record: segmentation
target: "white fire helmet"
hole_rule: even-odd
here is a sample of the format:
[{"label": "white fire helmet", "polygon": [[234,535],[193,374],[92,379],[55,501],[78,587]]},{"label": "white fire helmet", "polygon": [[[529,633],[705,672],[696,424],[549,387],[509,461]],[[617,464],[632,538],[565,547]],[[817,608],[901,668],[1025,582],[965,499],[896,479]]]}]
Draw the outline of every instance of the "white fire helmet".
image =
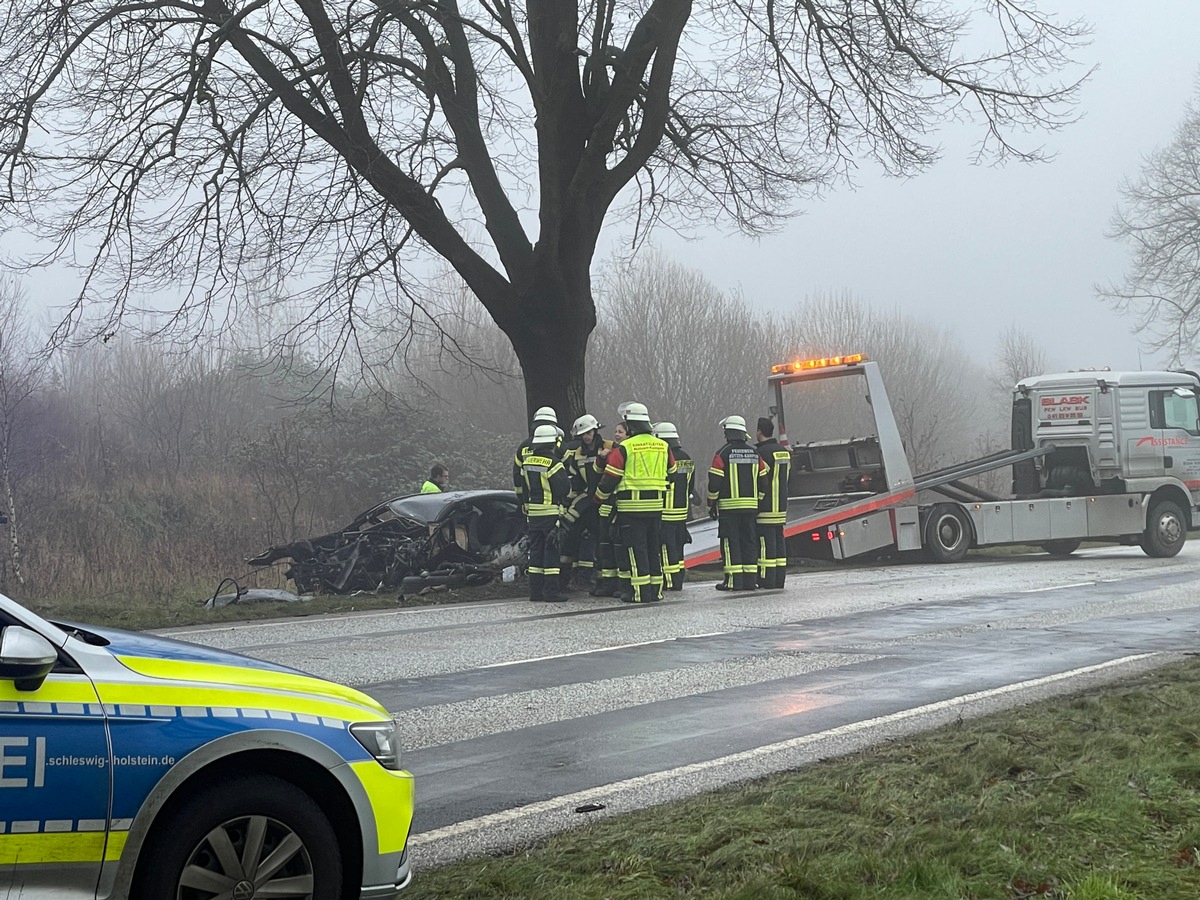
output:
[{"label": "white fire helmet", "polygon": [[652,431],[653,436],[663,439],[678,439],[679,437],[676,426],[670,422],[661,422],[654,425]]},{"label": "white fire helmet", "polygon": [[538,409],[534,414],[532,422],[537,423],[542,422],[546,423],[557,424],[557,418],[555,410],[551,407],[545,406]]},{"label": "white fire helmet", "polygon": [[543,424],[537,426],[534,430],[532,440],[532,444],[538,444],[555,443],[559,436],[559,430],[553,425]]},{"label": "white fire helmet", "polygon": [[593,415],[586,414],[576,419],[571,430],[572,436],[579,436],[589,431],[598,429],[602,426]]},{"label": "white fire helmet", "polygon": [[722,420],[719,424],[724,430],[736,430],[745,433],[746,429],[745,419],[741,416],[731,415]]},{"label": "white fire helmet", "polygon": [[626,407],[624,411],[623,418],[628,422],[639,422],[650,423],[650,419],[647,408],[643,403],[631,402]]}]

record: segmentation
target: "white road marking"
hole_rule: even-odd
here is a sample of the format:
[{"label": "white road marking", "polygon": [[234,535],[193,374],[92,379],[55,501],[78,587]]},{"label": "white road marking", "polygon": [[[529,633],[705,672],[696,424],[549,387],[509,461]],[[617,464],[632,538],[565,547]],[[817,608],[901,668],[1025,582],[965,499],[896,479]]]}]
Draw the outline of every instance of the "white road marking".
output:
[{"label": "white road marking", "polygon": [[1044,592],[1084,586],[1091,586],[1096,584],[1096,581],[1087,581],[1083,582],[1032,589],[1021,590],[1020,593],[1031,593]]},{"label": "white road marking", "polygon": [[559,659],[588,654],[607,652],[615,650],[654,645],[679,640],[684,640],[723,635],[731,632],[715,632],[699,634],[687,635],[653,640],[587,649],[559,654],[514,660],[504,661],[477,666],[482,669],[505,667],[529,663]]},{"label": "white road marking", "polygon": [[409,846],[421,846],[449,838],[453,838],[586,802],[593,802],[602,795],[646,787],[675,778],[743,762],[782,751],[800,748],[823,740],[845,736],[968,703],[1034,688],[1155,656],[1155,653],[1143,653],[974,693],[909,709],[813,734],[774,743],[711,760],[657,772],[468,820],[416,835],[410,838]]}]

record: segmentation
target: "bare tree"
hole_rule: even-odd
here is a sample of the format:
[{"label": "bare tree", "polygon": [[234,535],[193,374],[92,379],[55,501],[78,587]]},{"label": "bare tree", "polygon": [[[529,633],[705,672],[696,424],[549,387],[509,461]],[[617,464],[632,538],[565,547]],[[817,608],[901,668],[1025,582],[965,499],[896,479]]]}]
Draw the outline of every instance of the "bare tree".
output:
[{"label": "bare tree", "polygon": [[993,0],[984,7],[912,0],[764,2],[709,0],[90,0],[66,4],[9,0],[0,15],[0,220],[40,233],[47,248],[37,262],[83,260],[84,285],[62,328],[71,330],[88,301],[107,306],[102,334],[112,333],[139,296],[183,291],[171,323],[182,334],[235,322],[272,279],[286,296],[302,285],[308,317],[288,338],[325,329],[325,349],[334,358],[357,346],[379,303],[418,328],[439,328],[437,311],[424,307],[419,261],[437,255],[453,266],[508,338],[525,377],[527,407],[550,403],[569,415],[583,405],[585,350],[596,321],[589,266],[609,212],[634,216],[636,234],[663,216],[683,226],[711,217],[755,234],[771,230],[792,213],[794,202],[843,177],[865,156],[902,175],[921,170],[939,155],[931,131],[942,121],[969,117],[982,126],[978,157],[1036,159],[1042,151],[1014,145],[1012,136],[1069,122],[1079,82],[1059,79],[1087,34],[1081,22],[1059,22],[1028,0]]},{"label": "bare tree", "polygon": [[0,282],[0,489],[3,493],[3,508],[8,528],[8,565],[17,583],[23,585],[26,580],[22,569],[21,510],[18,494],[19,474],[17,470],[18,447],[22,434],[29,425],[27,413],[33,399],[44,381],[48,368],[45,356],[37,355],[38,346],[29,327],[25,312],[26,295],[13,278],[2,278]]},{"label": "bare tree", "polygon": [[1138,178],[1124,182],[1121,188],[1124,203],[1113,216],[1109,236],[1129,245],[1133,256],[1123,282],[1098,288],[1099,293],[1121,311],[1133,316],[1150,349],[1168,351],[1172,362],[1181,362],[1194,355],[1200,345],[1200,99],[1194,99],[1188,106],[1170,144],[1153,152],[1144,162]]}]

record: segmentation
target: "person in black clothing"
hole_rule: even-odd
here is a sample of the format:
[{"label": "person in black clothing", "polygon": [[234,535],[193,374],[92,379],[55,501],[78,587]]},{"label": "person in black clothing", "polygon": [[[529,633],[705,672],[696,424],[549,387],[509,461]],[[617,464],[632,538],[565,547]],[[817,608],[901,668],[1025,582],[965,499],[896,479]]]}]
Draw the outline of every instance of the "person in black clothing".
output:
[{"label": "person in black clothing", "polygon": [[514,485],[527,519],[529,600],[555,602],[568,599],[559,585],[559,547],[555,537],[561,533],[559,520],[569,489],[569,478],[554,452],[558,437],[556,427],[543,423],[535,429],[531,438],[530,451],[522,458],[518,475],[514,475]]},{"label": "person in black clothing", "polygon": [[763,588],[783,588],[785,583],[787,557],[784,534],[788,505],[788,487],[791,459],[790,453],[774,437],[774,424],[770,418],[760,417],[756,426],[757,453],[768,468],[763,480],[764,492],[759,502],[756,523],[758,543],[758,587]]},{"label": "person in black clothing", "polygon": [[694,461],[682,447],[676,426],[670,422],[661,422],[654,425],[652,433],[665,441],[674,455],[676,470],[670,477],[662,519],[661,534],[662,541],[664,590],[682,591],[684,578],[683,551],[688,538],[687,526],[692,496],[694,472]]},{"label": "person in black clothing", "polygon": [[[609,500],[597,504],[598,525],[594,566],[595,582],[590,594],[595,597],[620,596],[621,590],[617,561],[618,555],[622,553],[616,521],[615,505]],[[594,468],[597,484],[607,465],[607,459],[612,449],[620,444],[629,435],[623,420],[614,427],[613,447],[599,450]]]},{"label": "person in black clothing", "polygon": [[593,494],[603,472],[596,467],[597,460],[615,446],[614,442],[604,439],[600,431],[600,424],[594,416],[586,414],[576,419],[571,431],[575,439],[564,447],[563,463],[570,480],[570,492],[567,509],[563,517],[566,530],[560,556],[560,581],[564,590],[569,589],[573,570],[590,577],[595,567],[596,547],[600,531],[600,516]]},{"label": "person in black clothing", "polygon": [[[561,457],[562,443],[562,432],[557,423],[556,411],[550,407],[541,407],[534,414],[530,428],[530,437],[523,440],[516,450],[513,461],[513,481],[516,486],[521,483],[521,468],[522,460],[532,452],[533,434],[540,425],[547,425],[552,426],[555,432],[553,451],[553,456],[556,460]],[[518,500],[524,502],[520,496],[521,491],[518,486]]]},{"label": "person in black clothing", "polygon": [[766,465],[747,440],[745,420],[740,416],[728,416],[719,423],[724,430],[726,442],[716,453],[710,466],[707,492],[710,516],[718,519],[718,533],[722,551],[724,579],[715,586],[718,590],[731,591],[753,590],[756,586],[757,554],[755,520],[762,491],[760,479],[766,472]]}]

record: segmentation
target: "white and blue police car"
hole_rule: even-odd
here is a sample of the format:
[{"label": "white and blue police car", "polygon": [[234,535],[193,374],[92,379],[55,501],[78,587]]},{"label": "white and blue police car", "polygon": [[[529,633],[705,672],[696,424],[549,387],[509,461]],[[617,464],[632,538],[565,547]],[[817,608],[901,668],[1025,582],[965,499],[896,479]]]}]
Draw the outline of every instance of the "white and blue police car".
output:
[{"label": "white and blue police car", "polygon": [[375,900],[396,897],[412,877],[406,851],[413,810],[413,778],[400,767],[398,735],[387,711],[363,693],[286,668],[226,652],[143,634],[51,623],[0,594],[0,889],[8,897],[185,900],[284,898]]}]

